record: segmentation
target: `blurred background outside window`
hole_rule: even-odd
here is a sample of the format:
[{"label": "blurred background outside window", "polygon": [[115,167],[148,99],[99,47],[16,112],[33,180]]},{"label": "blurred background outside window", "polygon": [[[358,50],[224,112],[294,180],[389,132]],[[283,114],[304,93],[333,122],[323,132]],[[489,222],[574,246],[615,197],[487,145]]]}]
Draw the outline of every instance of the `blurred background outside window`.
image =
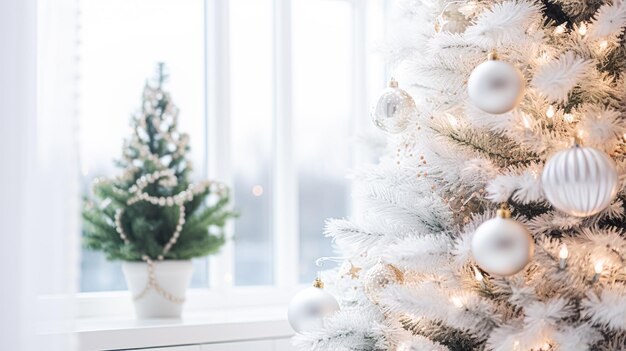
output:
[{"label": "blurred background outside window", "polygon": [[[231,228],[232,244],[218,259],[227,261],[232,270],[231,283],[237,286],[275,285],[281,268],[276,258],[289,255],[298,261],[296,282],[308,282],[316,275],[315,258],[333,254],[331,241],[322,235],[326,218],[347,216],[351,213],[350,183],[345,177],[355,162],[354,144],[357,134],[370,127],[367,105],[384,83],[385,73],[380,62],[372,62],[369,53],[381,39],[386,8],[383,0],[217,0],[228,9],[222,41],[227,43],[228,52],[212,52],[208,31],[211,8],[206,0],[80,0],[78,53],[81,164],[83,180],[83,192],[87,193],[94,178],[115,175],[118,171],[112,162],[121,155],[122,141],[128,134],[130,116],[138,110],[143,84],[153,75],[157,61],[166,63],[170,78],[167,87],[180,111],[180,130],[190,134],[191,158],[194,165],[194,180],[209,177],[212,153],[227,155],[229,179],[219,179],[233,186],[235,207],[242,213]],[[126,289],[119,262],[107,262],[101,253],[83,250],[80,287],[82,292],[100,292]],[[211,265],[208,259],[194,260],[195,267],[192,288],[210,288]],[[210,116],[211,103],[209,87],[224,87],[229,100],[225,115]],[[294,228],[297,247],[288,248],[277,244],[276,228]],[[210,76],[208,66],[217,54],[228,59],[228,74]],[[227,142],[218,143],[209,138],[212,118],[228,132]],[[287,213],[282,213],[279,192],[283,182],[294,191]],[[291,113],[285,118],[277,118],[277,103],[289,107]],[[276,87],[276,76],[286,78],[291,88],[287,91]],[[282,6],[288,13],[276,11],[276,6]]]}]

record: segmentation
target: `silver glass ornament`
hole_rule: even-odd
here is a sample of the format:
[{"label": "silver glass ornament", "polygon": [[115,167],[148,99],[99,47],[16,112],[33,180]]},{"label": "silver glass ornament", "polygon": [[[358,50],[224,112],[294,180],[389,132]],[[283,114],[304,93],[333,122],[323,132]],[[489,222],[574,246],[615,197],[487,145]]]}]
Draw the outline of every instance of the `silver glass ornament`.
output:
[{"label": "silver glass ornament", "polygon": [[376,104],[372,110],[371,116],[375,125],[382,130],[389,133],[396,134],[406,130],[413,115],[416,114],[416,106],[412,97],[404,90],[398,87],[398,82],[392,78],[389,83],[388,88],[384,89]]}]

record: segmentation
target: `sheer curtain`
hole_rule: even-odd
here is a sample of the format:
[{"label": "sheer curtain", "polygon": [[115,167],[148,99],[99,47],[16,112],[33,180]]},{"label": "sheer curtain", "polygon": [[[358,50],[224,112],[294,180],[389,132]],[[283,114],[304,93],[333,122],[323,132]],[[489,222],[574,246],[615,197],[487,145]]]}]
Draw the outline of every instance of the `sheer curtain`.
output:
[{"label": "sheer curtain", "polygon": [[71,334],[74,313],[73,302],[78,270],[79,193],[76,134],[74,54],[75,40],[75,0],[44,1],[22,0],[18,1],[0,1],[0,251],[0,350],[71,350],[75,347]]}]

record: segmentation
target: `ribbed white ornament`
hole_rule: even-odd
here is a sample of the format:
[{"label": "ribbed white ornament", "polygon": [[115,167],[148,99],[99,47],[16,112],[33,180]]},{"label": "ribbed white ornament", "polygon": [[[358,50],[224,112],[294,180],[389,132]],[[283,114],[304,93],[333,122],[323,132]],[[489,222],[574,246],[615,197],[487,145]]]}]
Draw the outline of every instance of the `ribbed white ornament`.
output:
[{"label": "ribbed white ornament", "polygon": [[602,151],[595,148],[582,146],[577,143],[573,147],[556,153],[545,164],[541,180],[544,193],[547,200],[557,209],[575,217],[585,217],[593,215],[603,210],[611,204],[618,191],[618,176],[615,163],[609,156]]}]

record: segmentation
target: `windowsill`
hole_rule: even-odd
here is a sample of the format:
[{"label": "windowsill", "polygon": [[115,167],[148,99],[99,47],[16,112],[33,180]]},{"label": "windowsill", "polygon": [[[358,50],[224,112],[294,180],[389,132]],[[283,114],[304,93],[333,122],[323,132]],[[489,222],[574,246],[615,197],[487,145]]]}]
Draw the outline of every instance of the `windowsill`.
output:
[{"label": "windowsill", "polygon": [[192,312],[184,314],[182,319],[164,319],[138,320],[131,316],[111,316],[96,318],[83,318],[78,320],[76,331],[81,351],[96,350],[110,350],[185,345],[219,343],[237,341],[264,339],[284,339],[292,336],[293,332],[286,319],[286,306],[280,306],[233,308],[208,310],[200,312]]}]

